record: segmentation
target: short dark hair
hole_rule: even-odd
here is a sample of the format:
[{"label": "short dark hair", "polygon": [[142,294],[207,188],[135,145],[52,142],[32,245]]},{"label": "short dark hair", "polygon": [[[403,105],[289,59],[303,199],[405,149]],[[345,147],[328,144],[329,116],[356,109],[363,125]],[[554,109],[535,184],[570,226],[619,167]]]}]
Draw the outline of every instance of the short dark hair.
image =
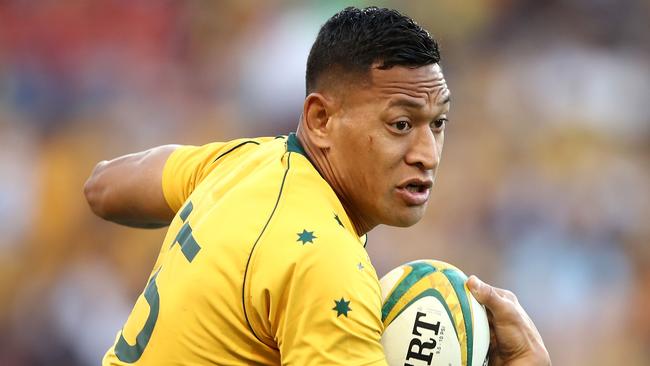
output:
[{"label": "short dark hair", "polygon": [[322,77],[335,70],[343,73],[367,75],[373,63],[380,62],[379,69],[388,69],[394,66],[418,67],[438,63],[440,59],[438,44],[428,32],[408,17],[392,9],[369,7],[363,9],[348,7],[331,17],[321,28],[309,54],[306,73],[306,90],[308,94],[314,91]]}]

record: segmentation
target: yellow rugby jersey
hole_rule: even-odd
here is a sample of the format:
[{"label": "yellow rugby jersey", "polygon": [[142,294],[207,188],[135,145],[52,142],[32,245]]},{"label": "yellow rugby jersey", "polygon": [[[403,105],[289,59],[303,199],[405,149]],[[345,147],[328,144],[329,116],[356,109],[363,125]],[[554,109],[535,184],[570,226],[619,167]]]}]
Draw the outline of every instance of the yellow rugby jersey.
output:
[{"label": "yellow rugby jersey", "polygon": [[295,135],[286,137],[249,139],[178,148],[169,158],[163,171],[163,191],[168,204],[177,214],[170,226],[146,287],[138,299],[130,316],[102,361],[106,365],[386,365],[380,338],[382,333],[380,289],[376,273],[370,262],[364,247],[365,237],[359,238],[337,196],[307,158]]}]

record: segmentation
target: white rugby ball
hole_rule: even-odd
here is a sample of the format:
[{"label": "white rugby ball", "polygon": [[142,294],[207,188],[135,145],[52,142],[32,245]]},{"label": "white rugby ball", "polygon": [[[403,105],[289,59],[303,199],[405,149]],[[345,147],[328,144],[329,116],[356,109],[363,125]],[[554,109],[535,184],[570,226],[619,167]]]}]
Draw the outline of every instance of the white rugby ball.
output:
[{"label": "white rugby ball", "polygon": [[382,309],[382,320],[385,328],[381,340],[389,366],[476,366],[487,365],[487,354],[490,340],[489,325],[484,307],[476,301],[466,286],[467,276],[457,268],[445,262],[433,260],[418,260],[400,266],[391,271],[380,280],[383,304]]}]

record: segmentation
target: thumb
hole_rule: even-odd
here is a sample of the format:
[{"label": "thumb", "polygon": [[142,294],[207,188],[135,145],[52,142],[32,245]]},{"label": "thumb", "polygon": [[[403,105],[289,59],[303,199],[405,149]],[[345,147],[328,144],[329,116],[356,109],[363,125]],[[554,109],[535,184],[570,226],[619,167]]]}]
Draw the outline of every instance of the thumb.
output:
[{"label": "thumb", "polygon": [[469,289],[477,300],[482,303],[481,299],[483,299],[483,291],[482,291],[486,285],[483,281],[480,280],[477,276],[473,275],[471,275],[467,281],[466,283]]},{"label": "thumb", "polygon": [[499,296],[496,293],[495,289],[491,286],[485,283],[476,276],[472,274],[467,281],[467,285],[469,289],[478,302],[484,305],[489,308],[493,307],[494,302],[498,301]]}]

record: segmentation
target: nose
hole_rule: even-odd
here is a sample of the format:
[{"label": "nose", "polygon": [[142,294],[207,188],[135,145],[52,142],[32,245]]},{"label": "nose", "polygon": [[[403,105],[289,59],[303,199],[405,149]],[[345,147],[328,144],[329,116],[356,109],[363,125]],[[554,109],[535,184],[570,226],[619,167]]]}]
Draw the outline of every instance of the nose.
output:
[{"label": "nose", "polygon": [[440,159],[440,150],[442,146],[442,140],[437,141],[436,138],[442,139],[442,134],[436,135],[428,126],[424,126],[413,135],[413,141],[405,157],[406,162],[407,164],[416,166],[422,170],[434,170],[438,166]]}]

